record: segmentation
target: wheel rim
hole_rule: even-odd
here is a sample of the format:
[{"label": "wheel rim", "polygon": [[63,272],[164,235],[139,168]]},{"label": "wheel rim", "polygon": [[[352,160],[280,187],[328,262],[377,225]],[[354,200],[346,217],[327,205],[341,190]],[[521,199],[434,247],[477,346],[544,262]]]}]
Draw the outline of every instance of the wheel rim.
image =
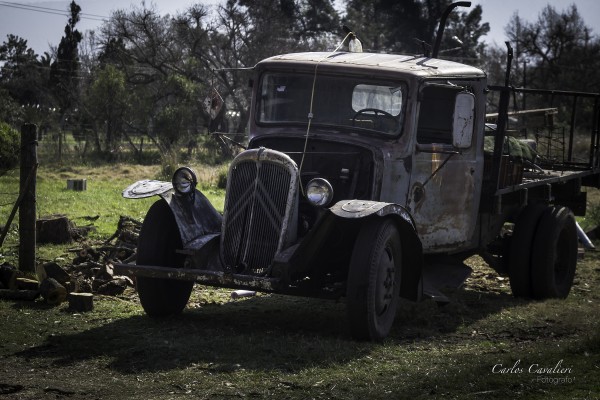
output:
[{"label": "wheel rim", "polygon": [[383,315],[388,309],[393,298],[395,277],[395,267],[393,251],[388,243],[381,255],[379,262],[379,268],[377,278],[377,282],[375,304],[375,311],[377,315]]}]

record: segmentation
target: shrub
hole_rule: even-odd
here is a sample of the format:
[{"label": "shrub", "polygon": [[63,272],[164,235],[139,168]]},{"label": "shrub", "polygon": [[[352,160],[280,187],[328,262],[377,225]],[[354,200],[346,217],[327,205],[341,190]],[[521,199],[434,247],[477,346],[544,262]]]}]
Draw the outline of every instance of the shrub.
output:
[{"label": "shrub", "polygon": [[596,227],[600,226],[600,204],[595,204],[589,206],[586,219],[590,221],[592,227]]},{"label": "shrub", "polygon": [[220,167],[217,173],[217,183],[216,181],[217,188],[222,189],[226,189],[227,182],[228,166],[227,164],[225,167]]},{"label": "shrub", "polygon": [[19,157],[20,141],[19,132],[4,122],[0,122],[0,171],[5,172],[16,167],[19,161]]}]

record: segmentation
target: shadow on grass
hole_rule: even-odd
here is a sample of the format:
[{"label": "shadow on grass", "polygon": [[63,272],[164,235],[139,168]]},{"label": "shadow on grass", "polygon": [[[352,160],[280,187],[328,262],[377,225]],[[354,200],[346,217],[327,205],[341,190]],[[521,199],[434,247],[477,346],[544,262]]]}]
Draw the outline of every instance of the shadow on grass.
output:
[{"label": "shadow on grass", "polygon": [[[219,305],[208,305],[186,311],[178,316],[161,319],[155,319],[142,315],[114,319],[99,326],[88,328],[79,325],[81,332],[55,334],[47,337],[43,343],[16,354],[26,359],[44,358],[59,366],[97,359],[108,363],[108,367],[123,373],[154,372],[180,368],[193,367],[219,372],[230,372],[242,369],[269,371],[297,372],[310,367],[319,367],[346,362],[368,355],[378,344],[353,341],[348,333],[344,302],[339,302],[282,296],[263,296]],[[499,311],[517,301],[510,296],[494,293],[462,292],[455,303],[441,307],[430,301],[401,304],[396,323],[387,343],[400,345],[433,338],[454,331],[466,318],[475,320]]]}]

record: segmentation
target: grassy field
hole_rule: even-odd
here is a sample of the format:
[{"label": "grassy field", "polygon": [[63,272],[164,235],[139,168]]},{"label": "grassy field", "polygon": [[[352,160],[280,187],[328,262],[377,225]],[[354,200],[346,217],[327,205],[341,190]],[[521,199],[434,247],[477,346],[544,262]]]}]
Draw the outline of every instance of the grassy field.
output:
[{"label": "grassy field", "polygon": [[0,393],[11,399],[75,398],[80,399],[163,399],[185,398],[206,399],[251,398],[295,399],[507,399],[598,399],[600,376],[600,323],[598,319],[600,272],[598,253],[592,253],[579,263],[575,287],[566,301],[533,302],[515,299],[509,294],[508,285],[476,258],[469,260],[475,271],[464,289],[453,294],[451,304],[441,307],[431,302],[403,303],[390,337],[382,344],[353,342],[346,331],[344,303],[264,294],[244,300],[230,300],[228,291],[197,286],[187,309],[181,316],[160,320],[146,317],[132,291],[118,298],[97,297],[94,312],[81,314],[69,312],[65,306],[49,308],[40,302],[0,302]]},{"label": "grassy field", "polygon": [[[94,312],[72,313],[64,305],[52,308],[41,302],[0,301],[0,398],[15,399],[335,399],[600,399],[600,252],[588,252],[579,263],[574,286],[567,300],[531,301],[512,298],[507,280],[497,275],[477,256],[468,260],[474,272],[462,289],[449,294],[453,302],[441,307],[430,301],[402,304],[390,337],[381,345],[352,341],[346,329],[345,303],[265,294],[233,301],[228,290],[197,286],[183,315],[166,319],[153,319],[146,317],[132,288],[119,297],[96,296]],[[114,232],[119,213],[141,219],[152,200],[121,200],[119,192],[133,180],[156,177],[157,169],[124,165],[93,168],[65,167],[39,172],[38,214],[65,212],[78,224],[78,217],[99,215],[96,235],[89,240],[100,239]],[[88,178],[87,192],[66,191],[66,178]],[[40,246],[38,252],[48,258],[69,256],[64,247]],[[216,201],[223,195],[209,183],[215,172],[202,169],[208,183],[205,191]],[[15,237],[13,233],[0,261],[12,260]],[[2,188],[12,184],[14,177],[0,177]],[[0,210],[1,219],[10,211],[5,207]]]},{"label": "grassy field", "polygon": [[[116,230],[119,216],[124,215],[139,220],[143,219],[150,205],[158,199],[157,197],[133,200],[123,199],[121,195],[122,190],[137,180],[146,179],[159,179],[160,167],[123,164],[114,164],[93,167],[87,166],[70,166],[40,167],[37,177],[37,217],[55,214],[65,214],[78,226],[93,225],[97,231],[89,236],[92,240],[109,237]],[[0,208],[0,226],[5,225],[18,194],[18,171],[12,171],[0,178],[1,195]],[[202,182],[202,190],[216,208],[222,211],[225,191],[216,187],[219,172],[223,168],[202,166],[197,172]],[[18,242],[18,215],[14,220],[5,244],[0,251],[0,263],[6,261],[15,262],[17,253],[16,246]],[[41,245],[37,250],[41,260],[51,259],[68,246]],[[87,191],[67,190],[67,179],[87,179]]]}]

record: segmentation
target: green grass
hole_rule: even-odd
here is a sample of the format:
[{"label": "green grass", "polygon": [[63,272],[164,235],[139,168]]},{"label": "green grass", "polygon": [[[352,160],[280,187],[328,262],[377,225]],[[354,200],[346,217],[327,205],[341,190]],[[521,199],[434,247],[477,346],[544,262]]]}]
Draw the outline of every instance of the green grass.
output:
[{"label": "green grass", "polygon": [[[347,331],[344,300],[338,302],[263,294],[239,300],[230,300],[230,290],[196,286],[186,310],[180,316],[164,319],[146,317],[132,288],[119,297],[95,296],[95,311],[75,314],[64,305],[52,308],[41,302],[0,301],[0,394],[9,399],[45,399],[66,398],[89,399],[370,399],[600,399],[600,322],[598,315],[600,300],[600,252],[590,252],[579,263],[574,286],[567,300],[531,301],[512,298],[507,280],[498,276],[476,256],[468,260],[474,271],[463,289],[449,294],[453,302],[441,307],[430,301],[402,303],[389,338],[381,344],[352,341]],[[119,214],[141,219],[152,200],[125,200],[120,197],[121,190],[136,179],[155,178],[160,168],[123,165],[114,166],[41,168],[39,173],[38,214],[65,213],[77,223],[85,221],[79,217],[99,215],[97,240],[114,233]],[[222,190],[214,189],[219,169],[200,168],[205,193],[222,209]],[[67,246],[38,246],[38,259],[64,258],[67,264],[73,255],[66,251]],[[88,189],[84,192],[66,191],[67,178],[88,178]],[[571,371],[554,374],[536,374],[529,371],[529,366],[552,368],[559,363]],[[12,232],[0,262],[13,259],[17,233]],[[2,188],[15,184],[14,176],[0,177]],[[522,371],[494,373],[516,365]],[[5,218],[11,207],[0,208],[0,218]]]},{"label": "green grass", "polygon": [[[137,180],[146,179],[157,179],[160,169],[156,166],[140,166],[124,164],[95,166],[40,166],[37,176],[37,217],[55,214],[65,214],[78,226],[90,225],[88,217],[98,217],[92,224],[96,228],[96,232],[90,235],[90,239],[100,239],[108,237],[115,232],[120,215],[128,216],[141,221],[152,203],[159,199],[155,196],[144,199],[131,200],[122,198],[121,191]],[[18,171],[12,171],[0,178],[1,195],[0,208],[0,226],[5,225],[18,194]],[[218,210],[223,210],[224,190],[215,187],[220,167],[200,167],[201,190]],[[18,242],[18,213],[11,226],[10,232],[0,252],[0,263],[5,261],[16,262],[16,246]],[[64,250],[70,246],[40,245],[37,250],[39,258],[44,260],[53,259],[58,254],[64,256]],[[67,190],[67,179],[87,179],[87,190],[83,191]]]},{"label": "green grass", "polygon": [[[119,298],[96,297],[94,311],[82,314],[69,312],[65,306],[50,308],[40,303],[0,301],[0,382],[22,385],[18,399],[54,398],[55,393],[69,393],[76,398],[131,399],[197,398],[202,399],[254,398],[263,399],[439,399],[597,399],[600,374],[600,323],[597,318],[600,277],[598,267],[599,255],[593,252],[580,262],[574,287],[568,299],[536,302],[512,298],[506,284],[477,258],[469,260],[475,271],[464,288],[452,294],[452,303],[441,308],[431,302],[403,303],[390,337],[382,344],[355,342],[347,334],[344,303],[264,294],[241,300],[231,300],[227,290],[196,286],[187,310],[180,316],[164,319],[154,319],[146,317],[132,291]],[[534,369],[555,367],[558,363],[569,372],[535,374]],[[494,373],[517,364],[522,371]]]}]

